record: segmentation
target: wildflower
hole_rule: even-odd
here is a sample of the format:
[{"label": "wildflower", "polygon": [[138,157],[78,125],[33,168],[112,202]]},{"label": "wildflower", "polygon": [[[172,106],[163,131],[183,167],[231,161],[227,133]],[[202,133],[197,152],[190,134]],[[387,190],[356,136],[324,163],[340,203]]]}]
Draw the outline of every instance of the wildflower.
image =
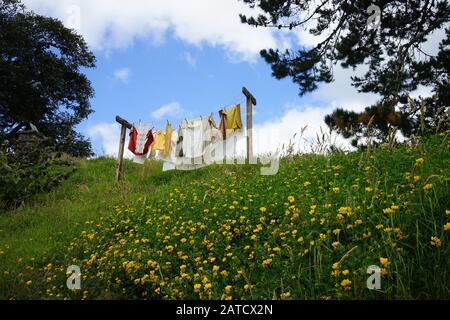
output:
[{"label": "wildflower", "polygon": [[332,231],[334,235],[339,235],[341,231],[340,229],[335,229]]},{"label": "wildflower", "polygon": [[376,229],[381,229],[385,226],[382,224],[378,224],[377,226],[376,224]]},{"label": "wildflower", "polygon": [[32,280],[30,280],[26,282],[26,285],[29,286],[32,284]]},{"label": "wildflower", "polygon": [[352,282],[349,279],[345,279],[341,281],[341,286],[347,289],[348,288],[350,288]]},{"label": "wildflower", "polygon": [[413,178],[415,183],[416,183],[422,178],[419,176],[414,176]]},{"label": "wildflower", "polygon": [[337,270],[339,268],[339,264],[340,263],[337,262],[333,263],[332,268],[332,269]]},{"label": "wildflower", "polygon": [[262,208],[261,206],[259,210],[263,213],[265,213],[267,210],[267,208],[263,207]]},{"label": "wildflower", "polygon": [[246,290],[247,291],[252,289],[253,287],[254,286],[250,284],[246,284],[245,286],[244,284],[244,290]]},{"label": "wildflower", "polygon": [[304,187],[307,187],[312,184],[308,181],[307,181],[305,182],[304,183]]},{"label": "wildflower", "polygon": [[174,249],[174,247],[170,245],[168,245],[167,247],[166,245],[166,250],[170,253],[172,253]]},{"label": "wildflower", "polygon": [[232,290],[232,286],[231,285],[227,285],[225,288],[225,292],[228,294],[230,294]]},{"label": "wildflower", "polygon": [[218,272],[220,268],[220,267],[216,265],[214,265],[213,268],[213,272]]},{"label": "wildflower", "polygon": [[388,259],[389,258],[380,257],[380,259],[379,260],[383,267],[387,267],[390,263]]},{"label": "wildflower", "polygon": [[432,237],[431,238],[431,242],[430,240],[431,245],[438,247],[440,247],[442,243],[442,242],[438,237],[434,236]]},{"label": "wildflower", "polygon": [[194,290],[195,292],[199,292],[201,289],[202,285],[200,284],[195,284],[194,286]]},{"label": "wildflower", "polygon": [[212,284],[210,283],[208,283],[204,285],[204,287],[205,291],[206,291],[212,288]]},{"label": "wildflower", "polygon": [[417,158],[415,162],[416,166],[419,166],[423,164],[424,163],[424,159],[422,158]]},{"label": "wildflower", "polygon": [[444,231],[446,231],[450,230],[450,222],[448,222],[448,223],[444,225]]},{"label": "wildflower", "polygon": [[295,202],[295,200],[294,195],[293,197],[292,195],[288,197],[288,201],[291,203]]},{"label": "wildflower", "polygon": [[[446,215],[450,215],[450,210],[446,209]],[[449,141],[450,141],[450,140],[449,139]]]},{"label": "wildflower", "polygon": [[338,247],[340,243],[337,241],[335,242],[333,242],[332,245],[335,249],[336,248]]},{"label": "wildflower", "polygon": [[286,292],[281,294],[281,298],[282,300],[286,300],[290,299],[291,295],[290,292]]},{"label": "wildflower", "polygon": [[386,214],[390,214],[394,213],[394,210],[390,208],[385,208],[384,210],[383,208],[383,213]]},{"label": "wildflower", "polygon": [[300,243],[303,243],[304,242],[304,238],[303,237],[299,237],[297,241]]},{"label": "wildflower", "polygon": [[429,183],[423,186],[423,190],[428,190],[432,189],[433,186],[434,185]]},{"label": "wildflower", "polygon": [[374,190],[370,187],[366,187],[365,190],[365,191],[369,193],[373,191]]},{"label": "wildflower", "polygon": [[262,263],[263,267],[267,267],[271,265],[273,261],[273,260],[269,258],[269,259],[262,260],[264,261]]},{"label": "wildflower", "polygon": [[332,189],[334,193],[339,193],[340,192],[340,188],[339,187],[335,187]]},{"label": "wildflower", "polygon": [[352,213],[352,209],[349,207],[341,207],[338,209],[338,213],[342,215],[346,215],[350,216]]},{"label": "wildflower", "polygon": [[326,235],[322,233],[319,235],[321,237],[319,238],[323,240],[326,239]]}]

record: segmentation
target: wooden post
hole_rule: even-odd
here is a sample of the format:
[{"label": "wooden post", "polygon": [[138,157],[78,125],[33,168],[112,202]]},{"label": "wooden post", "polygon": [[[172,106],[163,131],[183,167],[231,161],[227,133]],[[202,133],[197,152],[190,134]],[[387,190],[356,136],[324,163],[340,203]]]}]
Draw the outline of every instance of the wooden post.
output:
[{"label": "wooden post", "polygon": [[244,87],[243,87],[242,91],[244,95],[245,95],[247,99],[246,103],[247,123],[247,160],[249,164],[253,163],[253,146],[252,125],[252,107],[257,104],[257,102],[253,95]]},{"label": "wooden post", "polygon": [[116,171],[116,181],[120,181],[122,179],[123,173],[122,174],[123,168],[123,158],[125,145],[126,133],[126,129],[130,129],[133,127],[132,126],[129,122],[118,116],[116,116],[116,122],[117,122],[122,125],[121,126],[121,131],[119,145],[119,149],[117,162]]}]

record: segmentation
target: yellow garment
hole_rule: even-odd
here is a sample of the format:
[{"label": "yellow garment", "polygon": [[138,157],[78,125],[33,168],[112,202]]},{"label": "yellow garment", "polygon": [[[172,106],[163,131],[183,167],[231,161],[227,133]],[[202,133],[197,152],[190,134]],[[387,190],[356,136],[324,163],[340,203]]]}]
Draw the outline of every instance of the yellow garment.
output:
[{"label": "yellow garment", "polygon": [[160,130],[159,129],[156,133],[154,141],[152,145],[152,151],[159,151],[164,152],[165,150],[165,134]]},{"label": "yellow garment", "polygon": [[166,125],[165,138],[164,147],[163,156],[166,157],[169,155],[171,146],[172,135],[174,131],[171,126],[169,122],[167,122]]},{"label": "yellow garment", "polygon": [[227,123],[226,124],[227,129],[242,129],[243,127],[241,116],[241,111],[240,104],[236,105],[230,109],[225,109],[223,110],[226,116]]}]

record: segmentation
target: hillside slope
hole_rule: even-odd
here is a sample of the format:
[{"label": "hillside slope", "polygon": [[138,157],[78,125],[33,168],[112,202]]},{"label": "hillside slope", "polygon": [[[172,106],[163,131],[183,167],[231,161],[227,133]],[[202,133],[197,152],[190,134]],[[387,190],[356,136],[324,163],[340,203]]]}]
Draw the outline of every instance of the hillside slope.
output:
[{"label": "hillside slope", "polygon": [[[303,155],[282,159],[279,174],[272,176],[260,176],[258,166],[212,166],[192,172],[161,172],[161,163],[149,161],[144,167],[125,162],[125,180],[119,184],[114,181],[114,160],[100,159],[80,162],[78,171],[53,192],[39,196],[16,210],[0,216],[0,298],[70,298],[239,299],[333,299],[374,298],[385,299],[448,298],[450,294],[450,205],[449,201],[450,147],[448,137],[436,136],[415,147],[400,146],[392,150],[377,150],[372,154],[361,152],[328,156]],[[66,268],[70,265],[79,265],[83,275],[81,291],[71,291],[66,288]],[[380,290],[367,290],[367,268],[372,265],[379,266],[382,273]]]}]

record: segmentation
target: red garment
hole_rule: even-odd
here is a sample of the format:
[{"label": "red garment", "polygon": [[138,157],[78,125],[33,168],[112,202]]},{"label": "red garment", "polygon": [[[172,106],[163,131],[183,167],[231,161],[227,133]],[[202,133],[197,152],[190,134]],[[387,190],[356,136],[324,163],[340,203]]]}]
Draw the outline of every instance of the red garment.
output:
[{"label": "red garment", "polygon": [[138,133],[135,127],[133,127],[130,132],[130,138],[128,148],[132,153],[138,156],[146,155],[149,151],[150,147],[154,140],[153,134],[151,130],[147,133],[145,146],[144,147],[143,153],[140,153],[136,152],[136,145],[138,134]]}]

